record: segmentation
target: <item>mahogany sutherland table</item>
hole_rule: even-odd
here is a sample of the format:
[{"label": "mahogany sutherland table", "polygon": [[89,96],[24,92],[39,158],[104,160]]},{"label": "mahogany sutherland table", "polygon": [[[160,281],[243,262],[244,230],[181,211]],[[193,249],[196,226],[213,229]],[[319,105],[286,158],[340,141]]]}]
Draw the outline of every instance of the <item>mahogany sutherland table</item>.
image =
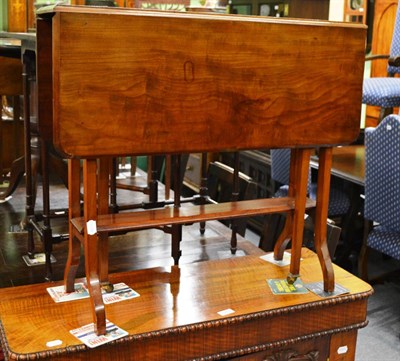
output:
[{"label": "mahogany sutherland table", "polygon": [[[54,145],[69,160],[69,185],[70,249],[65,275],[66,290],[72,292],[82,243],[85,255],[87,281],[91,296],[92,315],[99,335],[105,333],[106,312],[101,296],[101,284],[109,282],[107,246],[109,233],[159,227],[178,236],[171,242],[179,255],[179,237],[182,225],[216,219],[225,219],[277,212],[288,212],[287,225],[275,251],[275,257],[280,258],[288,241],[292,239],[292,258],[287,278],[290,283],[299,278],[309,162],[313,147],[320,146],[320,163],[315,225],[315,243],[322,269],[325,291],[333,291],[335,284],[333,269],[326,243],[326,223],[332,146],[351,142],[358,136],[364,63],[356,61],[364,58],[366,27],[361,25],[289,19],[283,20],[265,17],[252,17],[207,13],[181,13],[125,9],[60,6],[37,12],[37,70],[39,115],[42,127],[47,123],[46,132],[53,137]],[[181,207],[178,198],[172,207],[128,213],[108,214],[108,156],[133,155],[175,154],[292,147],[290,186],[288,198],[199,205],[192,208]],[[80,163],[83,159],[84,215],[80,214]]]},{"label": "mahogany sutherland table", "polygon": [[[87,348],[68,332],[92,321],[91,315],[87,311],[90,301],[86,299],[56,304],[47,293],[46,288],[55,284],[40,284],[4,289],[0,289],[1,337],[5,355],[12,360],[44,359],[59,360],[137,360],[150,361],[211,360],[234,359],[257,360],[354,361],[357,330],[366,325],[367,300],[372,291],[370,286],[342,269],[334,266],[337,282],[349,290],[348,294],[323,299],[312,292],[296,295],[273,295],[266,279],[285,279],[289,266],[279,267],[260,258],[260,253],[241,257],[176,266],[133,271],[110,275],[111,282],[123,282],[139,293],[139,297],[106,306],[109,320],[129,333],[126,337],[92,349]],[[302,249],[302,279],[304,283],[321,281],[322,275],[317,255],[306,249]],[[61,341],[59,346],[46,346],[48,341]],[[232,313],[223,316],[217,313],[231,308]]]}]

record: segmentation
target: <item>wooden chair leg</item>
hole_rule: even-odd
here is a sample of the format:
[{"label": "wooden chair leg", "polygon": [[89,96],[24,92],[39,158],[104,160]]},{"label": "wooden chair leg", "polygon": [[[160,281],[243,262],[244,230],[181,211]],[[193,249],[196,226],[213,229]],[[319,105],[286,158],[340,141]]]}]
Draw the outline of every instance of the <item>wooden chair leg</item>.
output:
[{"label": "wooden chair leg", "polygon": [[378,119],[378,124],[387,116],[393,113],[393,109],[392,107],[384,108],[386,107],[381,107],[380,112]]},{"label": "wooden chair leg", "polygon": [[148,159],[148,181],[149,201],[151,203],[157,203],[158,201],[158,190],[157,173],[155,161],[155,157],[151,155]]},{"label": "wooden chair leg", "polygon": [[131,168],[130,171],[131,177],[134,177],[136,175],[137,165],[137,157],[135,156],[131,156],[130,160],[130,164]]},{"label": "wooden chair leg", "polygon": [[359,254],[358,265],[358,269],[359,277],[365,281],[368,281],[368,261],[369,249],[367,243],[368,234],[369,234],[373,226],[371,221],[367,220],[365,220],[364,224],[364,228],[363,243]]},{"label": "wooden chair leg", "polygon": [[327,220],[329,199],[330,183],[330,175],[332,160],[332,148],[321,148],[319,154],[319,167],[318,172],[317,195],[314,227],[315,239],[315,247],[321,266],[323,274],[324,288],[325,292],[333,292],[335,287],[335,283],[333,267],[327,243]]}]

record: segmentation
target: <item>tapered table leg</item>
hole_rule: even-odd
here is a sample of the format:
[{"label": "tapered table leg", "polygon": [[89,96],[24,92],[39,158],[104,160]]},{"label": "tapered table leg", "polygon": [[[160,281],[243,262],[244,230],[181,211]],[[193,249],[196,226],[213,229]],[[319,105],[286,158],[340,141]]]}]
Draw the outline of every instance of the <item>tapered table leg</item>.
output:
[{"label": "tapered table leg", "polygon": [[105,334],[106,330],[105,310],[102,298],[101,285],[99,275],[99,257],[98,259],[99,245],[97,231],[97,159],[87,159],[83,161],[84,206],[84,217],[85,221],[84,240],[85,263],[85,267],[87,284],[90,295],[92,310],[92,314],[94,321],[96,334],[100,335]]},{"label": "tapered table leg", "polygon": [[306,207],[307,188],[309,169],[309,162],[311,154],[311,149],[296,149],[292,151],[291,158],[291,167],[294,167],[296,176],[295,179],[290,179],[289,188],[293,187],[295,192],[294,196],[295,200],[295,206],[293,216],[292,241],[291,254],[290,272],[287,277],[289,283],[293,283],[299,276],[300,272],[300,268],[301,250],[303,241],[304,225],[304,218]]},{"label": "tapered table leg", "polygon": [[69,188],[68,187],[69,198],[69,248],[67,261],[64,274],[64,283],[66,291],[69,293],[74,291],[74,284],[77,270],[79,265],[81,252],[81,243],[75,235],[75,228],[72,226],[71,219],[81,216],[80,199],[80,163],[79,159],[70,159],[68,162],[68,178]]},{"label": "tapered table leg", "polygon": [[321,148],[319,152],[319,165],[318,172],[317,195],[315,221],[315,247],[322,268],[324,283],[324,290],[327,292],[333,292],[335,287],[335,283],[333,267],[327,243],[327,221],[329,200],[329,196],[332,159],[332,148]]}]

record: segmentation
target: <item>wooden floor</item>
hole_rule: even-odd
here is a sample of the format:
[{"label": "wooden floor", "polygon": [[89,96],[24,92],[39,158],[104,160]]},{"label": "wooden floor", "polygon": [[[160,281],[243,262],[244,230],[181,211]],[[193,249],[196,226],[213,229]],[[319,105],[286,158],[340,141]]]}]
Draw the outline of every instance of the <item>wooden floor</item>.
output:
[{"label": "wooden floor", "polygon": [[[0,287],[7,287],[44,282],[45,271],[44,266],[27,266],[22,257],[27,253],[27,233],[22,231],[14,232],[24,217],[25,199],[25,189],[22,183],[9,201],[0,204]],[[110,273],[161,266],[172,265],[170,236],[159,230],[152,230],[133,232],[127,235],[111,237],[110,246]],[[183,240],[181,244],[182,256],[180,262],[182,264],[226,257],[230,257],[230,230],[218,221],[207,222],[205,236],[200,235],[198,224],[184,227]],[[67,240],[54,245],[53,254],[56,260],[53,266],[54,280],[62,280],[67,255],[68,245]],[[52,181],[51,192],[51,209],[65,209],[68,203],[67,190],[57,179]],[[118,190],[118,204],[129,204],[142,201],[145,196],[140,193],[124,190]],[[251,243],[239,238],[239,243],[238,255],[262,252]],[[53,233],[58,234],[67,234],[67,221],[66,216],[52,221]],[[41,189],[39,185],[36,208],[40,214],[42,208]],[[42,245],[37,235],[35,244],[38,252],[42,251]],[[84,276],[84,261],[82,258],[79,271],[79,276]]]}]

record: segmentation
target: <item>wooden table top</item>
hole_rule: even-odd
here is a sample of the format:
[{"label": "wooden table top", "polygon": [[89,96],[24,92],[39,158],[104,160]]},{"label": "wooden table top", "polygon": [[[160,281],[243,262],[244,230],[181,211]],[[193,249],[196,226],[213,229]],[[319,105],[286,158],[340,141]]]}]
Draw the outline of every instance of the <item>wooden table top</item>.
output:
[{"label": "wooden table top", "polygon": [[[362,106],[355,106],[354,99],[361,99],[364,66],[354,59],[364,59],[366,26],[356,24],[263,17],[245,17],[226,14],[208,14],[64,6],[60,5],[41,13],[37,21],[37,67],[40,125],[53,130],[54,145],[67,157],[85,158],[118,155],[165,154],[290,147],[326,146],[351,143],[359,133],[359,116]],[[49,119],[41,115],[41,107],[47,112]],[[322,87],[325,95],[319,96]],[[85,36],[81,35],[85,26]]]},{"label": "wooden table top", "polygon": [[[247,256],[185,265],[178,267],[163,267],[109,275],[112,282],[124,282],[140,294],[140,297],[106,306],[109,320],[128,332],[130,338],[140,335],[148,337],[147,333],[168,332],[201,324],[205,327],[214,327],[213,324],[223,319],[229,319],[231,323],[242,322],[244,318],[276,316],[282,314],[296,314],[300,317],[302,308],[319,310],[323,305],[330,307],[337,304],[366,299],[372,291],[370,286],[347,272],[335,266],[336,282],[350,290],[349,294],[331,298],[322,298],[312,293],[297,295],[273,295],[267,283],[267,279],[279,278],[285,280],[289,266],[279,267],[260,259],[260,254]],[[20,354],[57,351],[45,345],[51,340],[62,340],[61,349],[79,347],[80,343],[68,331],[93,322],[88,299],[56,304],[45,291],[50,284],[46,283],[27,286],[0,289],[0,309],[2,338],[14,354]],[[351,322],[360,323],[365,322],[366,308],[359,307],[360,311],[351,319],[332,311],[329,313],[335,320],[311,320],[304,321],[322,329],[332,327],[347,327]],[[322,274],[316,254],[304,248],[302,254],[303,260],[301,265],[303,282],[314,282],[322,280]],[[217,312],[232,308],[234,312],[228,316],[220,316]],[[60,285],[53,282],[51,286]],[[273,334],[281,331],[275,330]]]},{"label": "wooden table top", "polygon": [[[337,147],[333,148],[332,163],[331,174],[347,181],[349,181],[358,185],[364,186],[365,174],[365,145],[352,145],[350,146]],[[318,162],[316,157],[312,157],[311,162],[311,167],[318,169]]]}]

